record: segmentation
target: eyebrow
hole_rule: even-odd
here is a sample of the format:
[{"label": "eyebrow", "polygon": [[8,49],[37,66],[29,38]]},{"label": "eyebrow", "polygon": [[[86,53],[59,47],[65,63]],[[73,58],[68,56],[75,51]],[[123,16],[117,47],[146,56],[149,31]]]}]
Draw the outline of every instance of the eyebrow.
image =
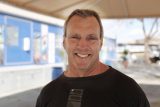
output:
[{"label": "eyebrow", "polygon": [[96,34],[88,34],[88,36],[96,36]]},{"label": "eyebrow", "polygon": [[[77,33],[72,33],[74,34],[68,34],[68,37],[75,36],[81,36],[81,35]],[[87,36],[92,37],[97,37],[99,36],[95,36],[97,35],[93,33],[89,34],[87,34]]]}]

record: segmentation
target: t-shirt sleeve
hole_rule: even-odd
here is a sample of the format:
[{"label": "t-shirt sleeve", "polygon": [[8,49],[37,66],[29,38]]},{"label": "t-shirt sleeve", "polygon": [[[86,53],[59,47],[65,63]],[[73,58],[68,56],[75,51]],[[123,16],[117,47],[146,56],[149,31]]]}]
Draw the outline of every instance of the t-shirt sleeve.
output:
[{"label": "t-shirt sleeve", "polygon": [[48,105],[48,104],[52,98],[52,90],[54,93],[54,90],[52,86],[52,85],[54,81],[53,81],[49,83],[44,87],[43,87],[37,99],[36,106],[37,107],[47,107]]},{"label": "t-shirt sleeve", "polygon": [[118,78],[118,82],[116,87],[117,87],[116,95],[119,103],[121,106],[130,107],[150,107],[149,101],[148,100],[144,92],[137,82],[131,78],[125,75],[121,75],[116,78]]},{"label": "t-shirt sleeve", "polygon": [[[134,88],[133,89],[135,90],[135,94],[137,105],[134,107],[150,107],[150,105],[145,93],[142,89],[138,84],[139,83],[136,83],[133,79],[133,84]],[[134,87],[134,85],[135,85],[135,86]],[[134,94],[134,93],[133,92],[133,94]]]},{"label": "t-shirt sleeve", "polygon": [[148,100],[145,95],[143,95],[139,97],[139,106],[137,107],[150,107],[149,101]]},{"label": "t-shirt sleeve", "polygon": [[37,99],[36,106],[37,107],[48,107],[46,106],[48,99],[48,97],[46,93],[46,87],[44,87],[40,93]]},{"label": "t-shirt sleeve", "polygon": [[42,92],[41,92],[37,99],[36,106],[34,107],[45,107],[43,103],[45,102],[42,100]]}]

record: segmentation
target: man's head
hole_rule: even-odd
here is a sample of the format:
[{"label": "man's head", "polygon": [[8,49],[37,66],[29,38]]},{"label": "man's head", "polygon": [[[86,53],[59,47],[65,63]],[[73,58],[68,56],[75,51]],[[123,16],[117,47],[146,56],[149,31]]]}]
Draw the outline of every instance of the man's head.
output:
[{"label": "man's head", "polygon": [[84,18],[93,16],[91,17],[95,17],[99,24],[100,28],[100,36],[103,40],[103,29],[101,21],[99,16],[96,12],[92,10],[82,9],[77,9],[73,11],[69,16],[65,22],[64,29],[64,37],[66,37],[66,32],[67,34],[66,30],[67,32],[67,27],[68,23],[72,17],[76,15],[77,16],[83,17]]},{"label": "man's head", "polygon": [[102,25],[99,17],[97,13],[91,10],[77,10],[73,11],[66,21],[65,26],[65,31],[63,44],[66,51],[68,55],[68,61],[70,69],[74,70],[75,71],[90,71],[92,70],[98,65],[99,61],[99,54],[102,44],[103,38],[103,34]]}]

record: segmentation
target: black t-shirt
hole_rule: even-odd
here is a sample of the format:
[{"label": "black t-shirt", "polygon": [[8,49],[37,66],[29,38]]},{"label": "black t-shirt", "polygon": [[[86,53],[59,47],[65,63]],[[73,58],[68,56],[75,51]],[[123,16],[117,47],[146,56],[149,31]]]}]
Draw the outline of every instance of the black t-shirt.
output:
[{"label": "black t-shirt", "polygon": [[36,107],[150,107],[149,103],[144,93],[137,83],[131,78],[114,69],[111,66],[106,72],[94,76],[84,77],[66,77],[63,73],[60,77],[46,85],[42,90],[37,100],[37,102]]}]

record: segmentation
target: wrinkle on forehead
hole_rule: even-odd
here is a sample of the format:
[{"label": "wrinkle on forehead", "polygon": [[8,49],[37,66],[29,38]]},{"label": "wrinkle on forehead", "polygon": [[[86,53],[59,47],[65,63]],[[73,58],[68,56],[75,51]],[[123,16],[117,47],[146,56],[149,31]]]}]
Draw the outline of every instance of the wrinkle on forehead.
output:
[{"label": "wrinkle on forehead", "polygon": [[100,35],[100,27],[98,22],[95,17],[88,17],[84,18],[79,16],[73,16],[70,20],[67,26],[67,35],[70,35],[70,33],[72,34],[81,33],[83,32],[85,34],[89,34],[87,33],[92,34]]}]

